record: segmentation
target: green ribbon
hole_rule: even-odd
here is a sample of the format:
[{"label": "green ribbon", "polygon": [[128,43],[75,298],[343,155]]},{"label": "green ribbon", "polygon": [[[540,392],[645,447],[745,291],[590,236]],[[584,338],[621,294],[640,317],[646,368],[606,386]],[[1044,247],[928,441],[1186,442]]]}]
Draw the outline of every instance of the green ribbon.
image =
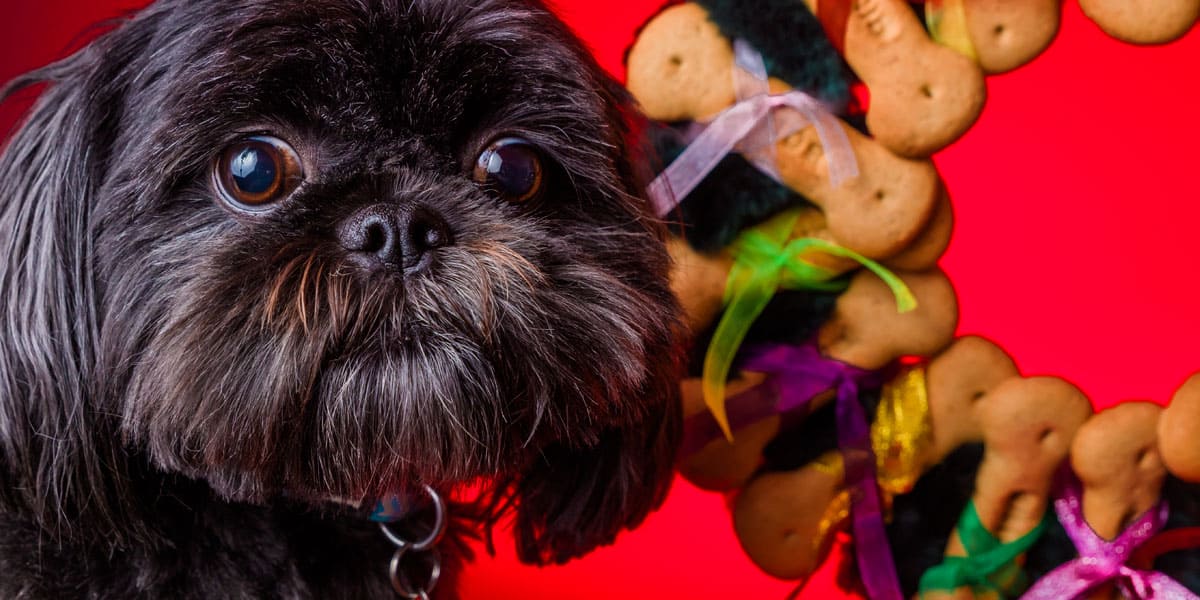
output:
[{"label": "green ribbon", "polygon": [[733,440],[724,403],[726,382],[736,353],[755,319],[760,315],[778,290],[843,291],[849,282],[836,280],[840,273],[803,261],[800,256],[813,249],[829,254],[853,260],[880,277],[896,297],[898,311],[902,313],[916,309],[916,299],[901,279],[878,263],[844,247],[814,238],[801,238],[788,241],[800,214],[800,208],[783,213],[741,234],[731,245],[734,262],[726,283],[724,299],[725,310],[708,348],[703,369],[702,392],[707,406],[729,441]]},{"label": "green ribbon", "polygon": [[1033,530],[1014,541],[1004,544],[988,531],[979,518],[973,500],[964,511],[957,526],[958,536],[968,556],[947,556],[941,564],[926,571],[920,579],[919,590],[921,594],[931,591],[951,591],[969,585],[976,594],[995,592],[1003,598],[1015,598],[1029,586],[1028,578],[1016,560],[1034,545],[1046,529],[1049,519],[1048,512]]}]

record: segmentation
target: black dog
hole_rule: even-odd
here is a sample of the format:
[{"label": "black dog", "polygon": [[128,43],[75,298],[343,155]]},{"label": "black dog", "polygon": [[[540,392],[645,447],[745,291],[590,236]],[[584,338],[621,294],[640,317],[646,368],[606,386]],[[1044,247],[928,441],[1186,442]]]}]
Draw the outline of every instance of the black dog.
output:
[{"label": "black dog", "polygon": [[[489,527],[513,508],[520,555],[533,563],[564,561],[610,541],[662,501],[669,479],[678,426],[678,308],[669,290],[662,229],[644,200],[627,100],[560,23],[535,1],[495,0],[160,0],[75,55],[12,83],[8,92],[42,82],[49,85],[0,158],[0,598],[393,597],[387,565],[394,549],[366,517],[377,499],[482,486],[482,499],[467,510]],[[452,540],[443,544],[449,566],[463,557]]]}]

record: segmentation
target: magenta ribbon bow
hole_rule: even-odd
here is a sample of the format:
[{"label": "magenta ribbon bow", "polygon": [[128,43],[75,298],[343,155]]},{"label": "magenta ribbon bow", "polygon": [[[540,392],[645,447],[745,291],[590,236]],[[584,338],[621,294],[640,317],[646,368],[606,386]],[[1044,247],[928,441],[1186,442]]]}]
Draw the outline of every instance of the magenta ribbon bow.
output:
[{"label": "magenta ribbon bow", "polygon": [[[902,600],[902,595],[884,524],[875,471],[875,459],[870,443],[870,426],[859,398],[859,387],[877,387],[883,384],[883,376],[821,355],[815,341],[801,346],[782,344],[765,344],[743,348],[740,366],[744,370],[768,374],[764,383],[729,399],[731,422],[735,414],[743,422],[771,414],[783,414],[805,407],[818,395],[836,387],[836,418],[838,445],[843,458],[846,486],[851,492],[851,515],[857,563],[869,597],[873,600]],[[689,445],[694,447],[700,440],[704,430],[698,435],[692,432],[698,424],[694,419],[689,424]],[[718,428],[707,433],[723,438]],[[744,405],[751,407],[746,411],[738,411],[735,407]]]},{"label": "magenta ribbon bow", "polygon": [[[647,192],[659,217],[664,217],[689,195],[730,152],[739,151],[761,170],[773,178],[779,180],[774,161],[774,142],[810,125],[814,126],[825,152],[832,187],[858,175],[857,163],[850,141],[838,121],[821,102],[809,95],[796,90],[777,95],[770,95],[767,75],[761,54],[743,40],[734,40],[735,54],[734,84],[740,100],[713,119],[676,160],[649,185]],[[784,107],[797,111],[786,122],[786,126],[776,131],[773,114]]]},{"label": "magenta ribbon bow", "polygon": [[1054,504],[1058,518],[1074,544],[1080,556],[1052,571],[1041,579],[1022,596],[1022,600],[1056,600],[1082,598],[1089,592],[1104,584],[1115,584],[1126,597],[1135,600],[1196,600],[1197,596],[1177,581],[1162,573],[1135,569],[1126,564],[1136,549],[1150,539],[1164,527],[1169,513],[1167,502],[1162,502],[1142,515],[1113,541],[1103,540],[1086,522],[1082,514],[1080,484],[1074,476],[1066,476],[1060,484],[1061,491]]}]

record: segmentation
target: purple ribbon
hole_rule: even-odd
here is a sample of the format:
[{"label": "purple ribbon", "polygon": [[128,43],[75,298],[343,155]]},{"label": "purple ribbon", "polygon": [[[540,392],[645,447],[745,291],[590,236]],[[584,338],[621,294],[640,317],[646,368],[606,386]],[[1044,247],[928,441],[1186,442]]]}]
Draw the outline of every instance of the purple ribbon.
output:
[{"label": "purple ribbon", "polygon": [[[838,121],[821,102],[805,93],[795,90],[780,95],[770,95],[768,79],[761,54],[743,40],[736,40],[734,79],[739,101],[713,119],[676,160],[649,185],[647,192],[660,218],[666,216],[703,181],[725,156],[734,151],[740,152],[761,170],[778,181],[779,177],[775,164],[774,142],[811,125],[815,127],[826,156],[832,186],[836,187],[846,180],[858,176],[857,162],[848,137]],[[793,110],[780,113],[778,120],[773,113],[782,108]]]},{"label": "purple ribbon", "polygon": [[1088,592],[1106,584],[1115,584],[1126,597],[1136,600],[1196,600],[1197,596],[1177,581],[1162,573],[1135,569],[1126,565],[1134,551],[1150,539],[1164,527],[1169,513],[1165,500],[1142,515],[1113,541],[1105,541],[1087,524],[1082,514],[1080,484],[1072,474],[1060,480],[1060,495],[1055,501],[1055,511],[1080,556],[1052,571],[1040,580],[1023,596],[1021,600],[1058,600],[1084,597]]},{"label": "purple ribbon", "polygon": [[[808,406],[815,397],[830,389],[837,389],[835,405],[838,445],[844,462],[845,484],[850,491],[852,524],[857,562],[868,596],[874,600],[900,600],[902,596],[885,530],[875,472],[875,460],[870,443],[870,428],[865,411],[859,401],[859,387],[880,387],[884,376],[821,355],[815,341],[801,346],[774,343],[743,348],[741,367],[748,371],[764,373],[769,377],[763,384],[729,399],[731,424],[774,414],[785,414]],[[700,436],[691,435],[689,442],[696,444]],[[688,429],[697,424],[694,417]],[[748,404],[749,410],[736,408]]]}]

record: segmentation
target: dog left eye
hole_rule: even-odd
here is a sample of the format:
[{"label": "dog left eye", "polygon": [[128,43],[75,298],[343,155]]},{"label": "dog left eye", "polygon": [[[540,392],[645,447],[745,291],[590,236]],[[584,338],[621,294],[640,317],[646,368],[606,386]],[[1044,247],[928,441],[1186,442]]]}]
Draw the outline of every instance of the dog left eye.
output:
[{"label": "dog left eye", "polygon": [[516,203],[523,203],[536,197],[541,191],[544,171],[540,155],[536,148],[526,140],[514,137],[505,137],[492,142],[479,156],[476,162],[473,177],[476,182],[489,188],[508,201]]},{"label": "dog left eye", "polygon": [[215,180],[224,199],[237,208],[253,210],[258,210],[287,197],[299,186],[304,176],[299,157],[295,150],[283,140],[269,136],[253,136],[230,145],[221,154],[216,165]]}]

